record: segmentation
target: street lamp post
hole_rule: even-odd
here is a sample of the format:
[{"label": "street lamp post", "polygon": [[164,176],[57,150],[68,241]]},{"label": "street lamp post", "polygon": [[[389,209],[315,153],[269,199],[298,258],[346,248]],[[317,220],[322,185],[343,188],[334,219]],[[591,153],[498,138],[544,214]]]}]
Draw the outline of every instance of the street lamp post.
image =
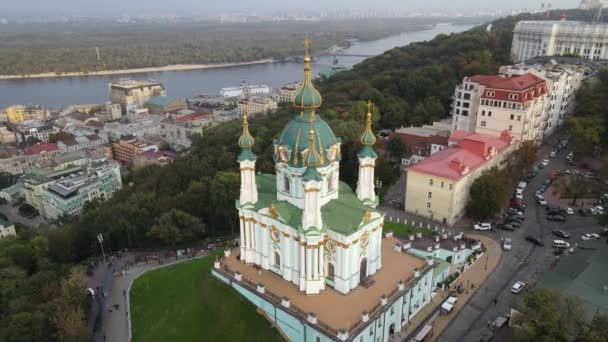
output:
[{"label": "street lamp post", "polygon": [[488,263],[489,255],[486,255],[486,258],[485,269],[487,272]]},{"label": "street lamp post", "polygon": [[104,263],[106,262],[105,251],[104,252],[103,242],[103,238],[102,234],[98,234],[97,238],[99,243],[100,243]]}]

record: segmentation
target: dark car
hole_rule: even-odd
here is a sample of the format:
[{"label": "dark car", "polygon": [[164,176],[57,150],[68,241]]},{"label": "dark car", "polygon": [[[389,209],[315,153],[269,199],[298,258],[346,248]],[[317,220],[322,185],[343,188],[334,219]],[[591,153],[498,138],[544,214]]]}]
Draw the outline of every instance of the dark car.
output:
[{"label": "dark car", "polygon": [[555,211],[559,212],[559,211],[561,208],[559,206],[555,205],[548,205],[546,206],[546,210],[547,212],[551,211]]},{"label": "dark car", "polygon": [[540,246],[544,246],[544,242],[538,238],[530,235],[527,235],[525,239],[530,242],[534,244],[535,245]]},{"label": "dark car", "polygon": [[514,229],[514,227],[510,224],[501,224],[497,225],[497,228],[502,230],[513,231]]},{"label": "dark car", "polygon": [[600,231],[600,235],[603,236],[608,236],[608,228],[602,228]]},{"label": "dark car", "polygon": [[578,213],[582,216],[588,216],[589,214],[588,210],[583,208],[579,208],[581,209],[578,209]]},{"label": "dark car", "polygon": [[526,207],[525,206],[511,205],[510,208],[513,208],[517,210],[518,211],[524,212],[526,211]]},{"label": "dark car", "polygon": [[562,230],[558,229],[555,230],[554,229],[552,233],[557,236],[562,238],[567,239],[570,237],[570,234]]},{"label": "dark car", "polygon": [[548,187],[549,186],[552,184],[552,180],[551,178],[547,178],[543,183],[543,185]]},{"label": "dark car", "polygon": [[526,219],[524,217],[517,215],[509,215],[507,219],[510,221],[513,221],[522,222]]},{"label": "dark car", "polygon": [[512,227],[513,225],[513,228],[517,229],[521,228],[521,223],[515,220],[514,220],[507,223],[511,225]]},{"label": "dark car", "polygon": [[547,220],[551,221],[564,222],[566,221],[566,217],[563,216],[558,214],[552,214],[554,215],[549,214],[551,215],[547,215]]}]

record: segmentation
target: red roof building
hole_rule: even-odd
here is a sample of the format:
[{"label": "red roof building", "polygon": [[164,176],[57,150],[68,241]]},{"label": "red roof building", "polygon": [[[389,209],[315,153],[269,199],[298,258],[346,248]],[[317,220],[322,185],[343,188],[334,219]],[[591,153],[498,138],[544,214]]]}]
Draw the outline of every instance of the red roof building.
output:
[{"label": "red roof building", "polygon": [[42,144],[38,144],[25,148],[22,152],[26,155],[35,155],[43,153],[54,152],[59,150],[57,145],[54,143],[40,143]]},{"label": "red roof building", "polygon": [[466,134],[462,131],[457,131],[450,139],[450,146],[418,163],[407,170],[407,177],[405,203],[405,210],[414,214],[452,225],[462,217],[468,201],[470,187],[475,179],[485,171],[495,167],[502,168],[506,163],[507,159],[517,147],[516,141],[508,131],[503,131],[499,137],[477,133],[470,133]]}]

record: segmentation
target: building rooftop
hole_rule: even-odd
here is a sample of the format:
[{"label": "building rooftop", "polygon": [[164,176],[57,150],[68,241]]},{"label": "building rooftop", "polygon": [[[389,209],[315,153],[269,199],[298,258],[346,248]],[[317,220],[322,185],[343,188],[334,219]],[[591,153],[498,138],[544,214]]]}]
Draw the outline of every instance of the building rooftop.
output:
[{"label": "building rooftop", "polygon": [[110,85],[112,87],[116,87],[128,89],[138,88],[142,87],[151,86],[163,86],[162,83],[154,81],[148,80],[120,80],[116,82],[111,82]]},{"label": "building rooftop", "polygon": [[211,120],[213,116],[213,114],[212,113],[202,112],[197,112],[189,114],[176,117],[174,122],[179,123],[183,123],[190,122],[203,119],[207,119]]},{"label": "building rooftop", "polygon": [[537,286],[556,290],[565,295],[572,295],[577,297],[581,300],[585,313],[585,319],[589,322],[597,310],[603,313],[608,313],[608,271],[608,246],[604,240],[593,240],[591,241],[582,241],[571,255],[561,258],[556,267],[542,274],[538,281]]},{"label": "building rooftop", "polygon": [[421,127],[403,127],[396,130],[395,129],[395,133],[415,135],[425,137],[436,136],[449,137],[450,133],[449,129],[440,128],[426,125]]},{"label": "building rooftop", "polygon": [[223,260],[224,265],[232,272],[240,272],[244,278],[256,284],[263,283],[266,291],[280,297],[287,297],[291,302],[291,306],[295,306],[305,313],[315,312],[319,321],[324,323],[334,330],[349,328],[353,329],[361,319],[361,314],[366,310],[371,316],[379,305],[381,296],[389,296],[396,292],[399,281],[404,281],[407,289],[409,281],[413,280],[415,269],[422,270],[426,264],[424,259],[402,252],[395,252],[394,247],[398,240],[392,237],[382,239],[382,268],[369,278],[374,282],[370,287],[359,286],[345,295],[329,287],[317,295],[307,295],[299,290],[294,284],[269,271],[263,271],[259,274],[258,269],[237,260],[238,248],[233,249],[231,255]]},{"label": "building rooftop", "polygon": [[9,227],[14,225],[15,224],[11,222],[3,219],[1,217],[0,219],[0,225],[4,226],[5,227]]},{"label": "building rooftop", "polygon": [[41,143],[28,147],[23,150],[24,155],[35,155],[37,154],[50,152],[57,151],[58,149],[57,145],[54,143]]},{"label": "building rooftop", "polygon": [[458,180],[486,163],[489,158],[495,153],[501,153],[513,144],[513,140],[507,130],[498,137],[477,133],[464,136],[459,143],[449,146],[443,150],[410,167],[408,172],[411,171],[430,174],[447,179]]},{"label": "building rooftop", "polygon": [[[371,209],[372,213],[376,211],[364,205],[356,196],[346,183],[340,181],[339,186],[339,198],[332,200],[322,207],[321,211],[323,222],[327,229],[347,236],[357,231],[362,223],[366,209]],[[258,201],[255,205],[255,211],[269,207],[274,203],[279,216],[279,220],[283,221],[290,226],[300,230],[302,226],[302,209],[299,208],[286,201],[277,201],[276,180],[276,176],[271,174],[262,174],[256,176],[256,181],[258,188]]]},{"label": "building rooftop", "polygon": [[168,105],[172,100],[172,98],[165,96],[153,96],[148,100],[146,104],[148,105],[152,105],[160,107],[164,107]]}]

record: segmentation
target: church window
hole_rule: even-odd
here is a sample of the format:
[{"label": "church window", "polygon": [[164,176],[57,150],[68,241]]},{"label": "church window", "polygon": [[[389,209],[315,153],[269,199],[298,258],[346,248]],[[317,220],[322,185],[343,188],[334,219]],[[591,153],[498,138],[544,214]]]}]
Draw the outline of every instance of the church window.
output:
[{"label": "church window", "polygon": [[433,179],[429,179],[429,185],[432,186],[433,184]]},{"label": "church window", "polygon": [[274,254],[274,265],[278,268],[280,269],[281,265],[280,255],[278,251],[275,251]]},{"label": "church window", "polygon": [[286,176],[284,176],[283,179],[283,188],[284,192],[290,193],[290,179]]},{"label": "church window", "polygon": [[319,336],[315,336],[315,342],[321,342],[321,338]]},{"label": "church window", "polygon": [[428,192],[428,199],[432,199],[432,192]]},{"label": "church window", "polygon": [[335,269],[333,263],[328,263],[327,278],[332,280],[334,279]]},{"label": "church window", "polygon": [[452,190],[453,189],[453,185],[451,184],[449,184],[449,190]]}]

